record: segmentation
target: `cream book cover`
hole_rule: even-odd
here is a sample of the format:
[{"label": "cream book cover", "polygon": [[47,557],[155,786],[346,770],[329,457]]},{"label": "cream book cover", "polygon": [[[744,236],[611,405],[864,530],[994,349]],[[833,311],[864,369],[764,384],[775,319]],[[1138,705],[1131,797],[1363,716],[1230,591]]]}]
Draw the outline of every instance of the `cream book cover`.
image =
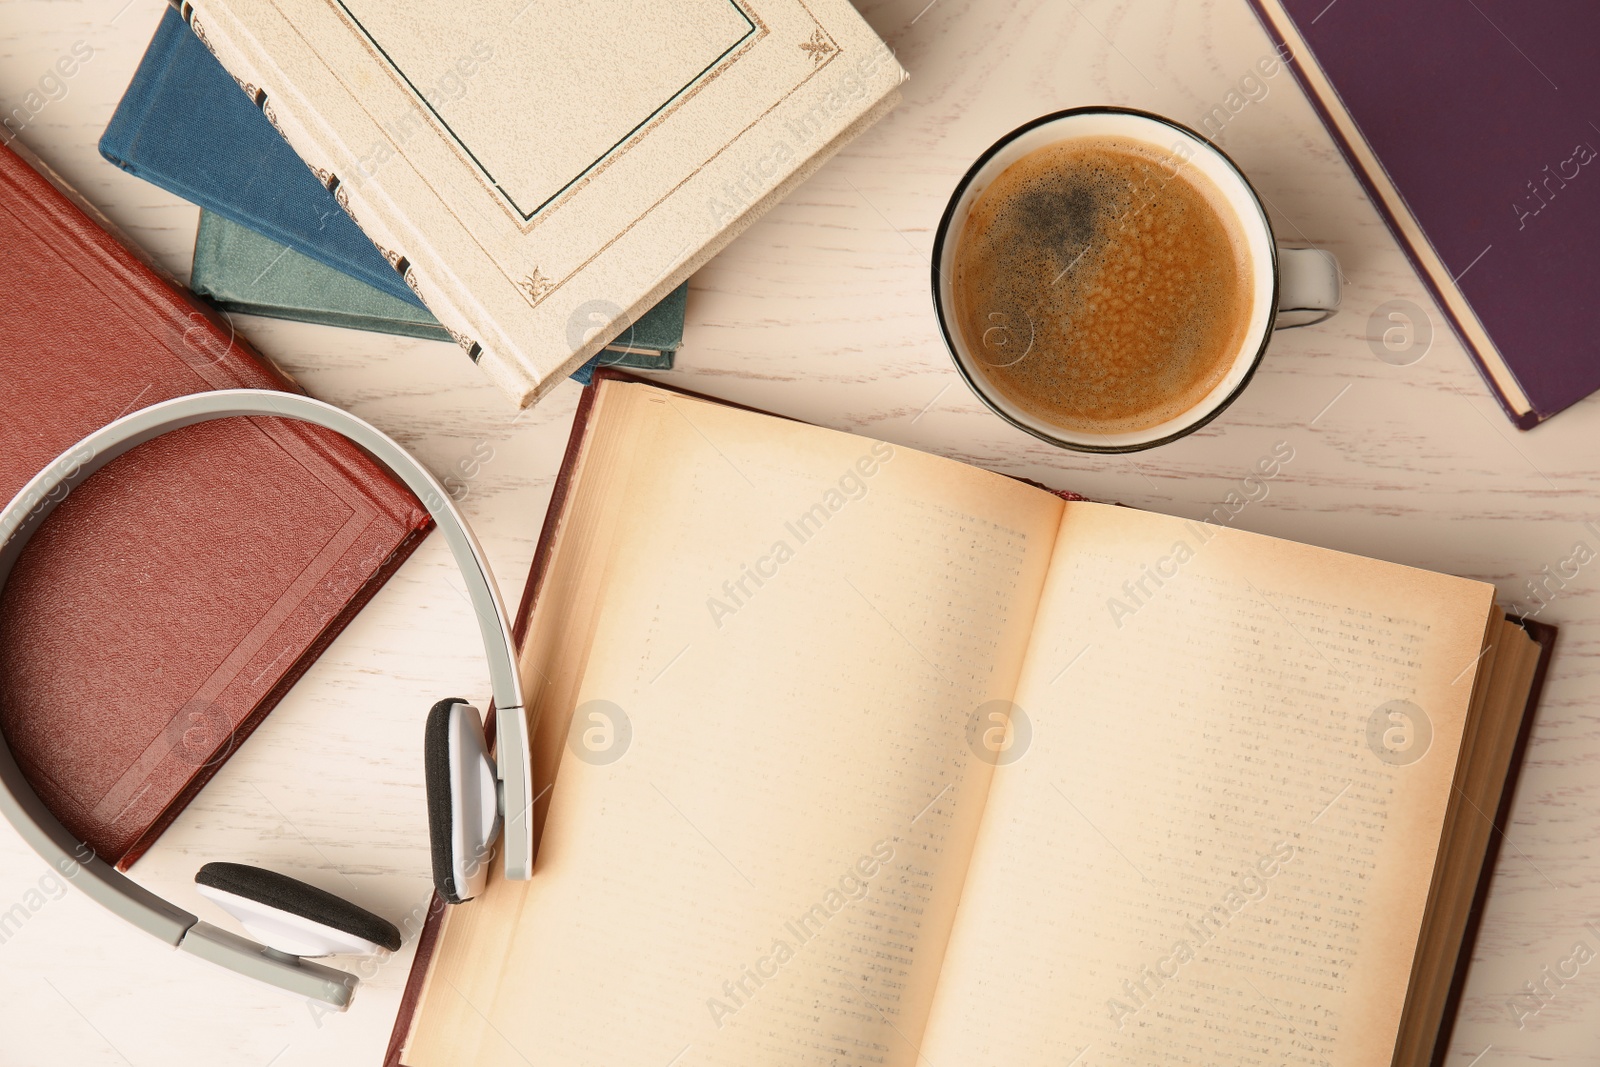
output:
[{"label": "cream book cover", "polygon": [[180,8],[186,20],[473,359],[519,406],[532,403],[683,280],[848,140],[894,105],[905,71],[846,0],[458,0],[453,3],[392,4],[371,0],[207,0]]}]

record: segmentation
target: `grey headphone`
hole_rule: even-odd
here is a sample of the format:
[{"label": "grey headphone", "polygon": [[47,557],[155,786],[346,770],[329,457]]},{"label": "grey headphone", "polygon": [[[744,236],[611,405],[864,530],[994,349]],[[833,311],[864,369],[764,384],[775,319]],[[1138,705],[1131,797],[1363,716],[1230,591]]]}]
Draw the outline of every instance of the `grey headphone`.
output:
[{"label": "grey headphone", "polygon": [[[68,450],[38,473],[0,512],[0,591],[30,536],[70,491],[111,460],[140,444],[182,427],[233,416],[279,417],[318,425],[350,439],[401,478],[413,490],[433,517],[464,577],[486,650],[498,722],[497,762],[490,758],[479,712],[463,700],[444,700],[434,706],[425,728],[425,765],[435,886],[448,903],[461,903],[483,891],[493,844],[504,825],[504,868],[507,879],[528,879],[532,868],[531,769],[527,728],[510,627],[487,561],[465,521],[436,479],[389,436],[345,411],[301,395],[250,389],[235,389],[188,395],[156,404],[113,421]],[[402,939],[393,924],[347,901],[284,875],[240,864],[209,863],[195,876],[201,892],[236,916],[257,941],[215,927],[136,884],[73,837],[36,795],[0,735],[0,810],[37,853],[110,911],[177,948],[294,993],[345,1009],[359,981],[353,974],[305,960],[303,956],[399,949]]]}]

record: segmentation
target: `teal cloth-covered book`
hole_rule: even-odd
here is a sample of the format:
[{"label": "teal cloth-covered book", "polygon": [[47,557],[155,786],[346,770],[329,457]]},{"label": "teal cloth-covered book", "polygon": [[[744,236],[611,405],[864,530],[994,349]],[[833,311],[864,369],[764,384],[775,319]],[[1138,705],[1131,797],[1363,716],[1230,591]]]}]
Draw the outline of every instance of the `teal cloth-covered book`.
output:
[{"label": "teal cloth-covered book", "polygon": [[[191,277],[191,288],[227,311],[402,335],[450,341],[450,335],[426,309],[379,289],[213,212],[202,210]],[[594,365],[654,370],[670,369],[682,336],[687,288],[684,284],[650,310],[573,377],[585,382]]]}]

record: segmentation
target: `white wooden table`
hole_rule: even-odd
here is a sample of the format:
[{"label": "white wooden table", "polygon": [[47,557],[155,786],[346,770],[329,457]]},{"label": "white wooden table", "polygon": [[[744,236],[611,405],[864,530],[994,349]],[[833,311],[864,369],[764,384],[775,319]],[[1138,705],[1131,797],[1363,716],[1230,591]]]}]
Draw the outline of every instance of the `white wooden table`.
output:
[{"label": "white wooden table", "polygon": [[[1600,517],[1600,397],[1525,435],[1507,422],[1287,72],[1233,118],[1219,138],[1267,199],[1279,236],[1331,248],[1344,264],[1346,311],[1325,325],[1280,334],[1248,391],[1214,424],[1177,444],[1129,457],[1075,456],[1034,441],[990,414],[959,380],[938,338],[927,288],[933,231],[952,186],[974,156],[1011,127],[1050,110],[1095,102],[1139,106],[1195,125],[1270,49],[1245,0],[868,0],[862,11],[912,74],[903,103],[693,279],[685,346],[669,379],[711,394],[1131,504],[1195,518],[1209,511],[1275,442],[1289,442],[1295,457],[1236,526],[1496,582],[1505,601],[1526,600],[1524,583],[1597,536],[1582,523]],[[215,920],[193,889],[192,872],[211,858],[273,865],[398,918],[429,893],[420,739],[424,710],[442,693],[488,694],[469,611],[441,541],[431,537],[133,870],[140,882]],[[70,890],[56,896],[45,864],[0,825],[0,912],[29,899],[41,905],[0,943],[0,1064],[378,1064],[412,957],[410,944],[370,977],[348,1015],[324,1015],[163,948]],[[1600,645],[1600,567],[1585,568],[1539,616],[1563,628],[1452,1048],[1453,1065],[1600,1061],[1600,963],[1586,968],[1519,1030],[1506,999],[1597,935],[1582,925],[1600,916]],[[579,391],[569,383],[520,416],[449,345],[239,316],[238,329],[318,395],[379,424],[442,474],[489,448],[464,502],[512,604],[518,599]],[[28,124],[20,137],[180,279],[189,269],[198,209],[103,162],[94,147],[161,14],[161,0],[3,0],[0,4],[0,101],[9,113],[78,40],[95,55]],[[1374,357],[1368,315],[1393,298],[1427,308],[1436,335],[1424,359],[1399,367]]]}]

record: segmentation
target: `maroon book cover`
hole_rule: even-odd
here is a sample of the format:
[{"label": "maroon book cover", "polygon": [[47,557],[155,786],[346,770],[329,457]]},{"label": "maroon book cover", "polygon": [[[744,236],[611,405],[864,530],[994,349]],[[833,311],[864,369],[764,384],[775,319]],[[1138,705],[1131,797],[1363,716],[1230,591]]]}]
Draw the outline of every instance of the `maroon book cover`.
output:
[{"label": "maroon book cover", "polygon": [[[0,726],[27,778],[70,830],[124,870],[149,846],[423,537],[432,521],[409,491],[357,448],[329,431],[274,419],[228,419],[178,430],[116,459],[68,497],[30,541],[0,599]],[[9,147],[0,150],[0,451],[0,497],[10,498],[46,464],[88,433],[126,412],[175,396],[222,388],[296,388],[232,332],[228,322],[133,255]]]},{"label": "maroon book cover", "polygon": [[[1584,0],[1539,3],[1487,0],[1464,4],[1434,0],[1251,0],[1271,36],[1293,57],[1288,64],[1506,410],[1524,430],[1600,389],[1600,303],[1592,298],[1600,279],[1600,76],[1600,5]],[[1398,319],[1378,318],[1373,335],[1421,328]]]}]

